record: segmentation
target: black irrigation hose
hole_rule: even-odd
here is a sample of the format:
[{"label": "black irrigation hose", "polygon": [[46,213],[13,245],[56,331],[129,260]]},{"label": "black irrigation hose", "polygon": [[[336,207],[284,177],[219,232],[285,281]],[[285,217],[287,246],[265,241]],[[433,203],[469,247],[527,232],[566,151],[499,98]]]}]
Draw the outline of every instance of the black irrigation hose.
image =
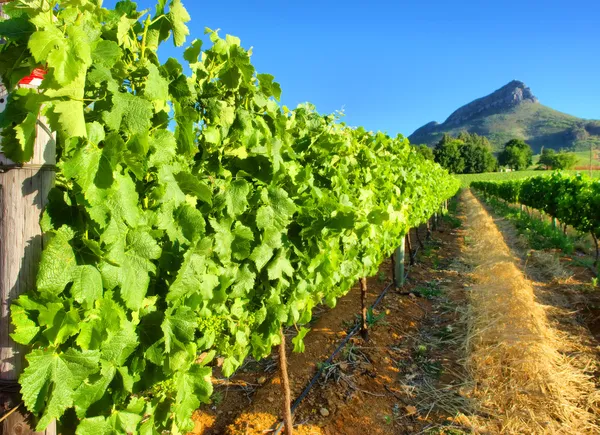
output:
[{"label": "black irrigation hose", "polygon": [[[314,385],[320,377],[322,372],[327,365],[331,363],[333,359],[349,340],[353,336],[357,333],[360,328],[360,322],[357,322],[353,329],[347,334],[338,346],[318,370],[302,392],[295,400],[291,407],[291,412],[293,414],[302,401],[308,394]],[[375,301],[371,306],[371,309],[375,309],[389,290],[396,283],[392,282],[386,286]],[[279,435],[284,427],[284,423],[280,422],[274,431],[274,435]],[[407,280],[411,265],[409,265],[404,277],[404,281]],[[417,246],[414,256],[415,258],[419,249]]]}]

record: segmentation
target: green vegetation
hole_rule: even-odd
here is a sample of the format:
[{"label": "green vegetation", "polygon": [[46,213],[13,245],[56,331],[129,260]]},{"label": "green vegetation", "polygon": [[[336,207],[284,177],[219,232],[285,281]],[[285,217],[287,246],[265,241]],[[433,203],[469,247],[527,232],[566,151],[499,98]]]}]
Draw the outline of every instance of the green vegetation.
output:
[{"label": "green vegetation", "polygon": [[532,163],[533,152],[530,146],[522,140],[518,139],[512,139],[505,144],[503,149],[498,156],[498,162],[500,166],[504,166],[514,170],[523,170],[529,167]]},{"label": "green vegetation", "polygon": [[578,161],[578,157],[574,153],[570,152],[563,152],[565,151],[557,152],[552,149],[544,149],[539,157],[538,161],[538,165],[543,168],[547,170],[561,170],[570,169],[574,167]]},{"label": "green vegetation", "polygon": [[426,145],[414,145],[415,148],[417,152],[425,158],[429,160],[434,160],[434,154],[433,149]]},{"label": "green vegetation", "polygon": [[[579,169],[583,171],[584,170],[589,169],[590,163],[590,151],[588,147],[589,150],[569,152],[577,157],[577,160],[574,167]],[[596,148],[592,150],[592,156],[591,163],[593,168],[598,169],[600,168],[600,148]],[[542,155],[538,154],[533,157],[533,165],[537,166]],[[544,147],[544,152],[546,149]]]},{"label": "green vegetation", "polygon": [[[300,326],[292,344],[299,350],[314,307],[323,302],[333,307],[360,277],[375,275],[379,265],[401,243],[408,230],[427,220],[458,187],[458,182],[437,164],[420,156],[403,138],[347,127],[334,116],[320,116],[309,103],[291,110],[278,104],[281,88],[270,74],[257,74],[239,38],[207,30],[212,45],[204,51],[196,39],[184,50],[185,67],[172,57],[162,64],[157,54],[160,44],[172,38],[176,46],[184,45],[190,17],[179,0],[159,1],[156,10],[137,11],[133,2],[120,2],[110,11],[91,1],[13,1],[4,9],[10,18],[0,21],[0,75],[10,94],[0,121],[5,155],[16,162],[26,162],[32,155],[38,115],[46,116],[57,140],[57,182],[40,223],[48,239],[40,260],[37,283],[11,305],[12,339],[27,347],[26,367],[19,380],[24,404],[37,419],[37,430],[43,430],[52,420],[69,421],[76,435],[186,433],[194,427],[190,415],[202,403],[210,402],[212,366],[220,360],[223,377],[231,376],[249,355],[264,359],[281,340],[281,327]],[[39,89],[16,88],[19,79],[41,64],[49,70]]]},{"label": "green vegetation", "polygon": [[455,138],[449,135],[444,135],[433,151],[435,161],[450,172],[455,174],[470,173],[480,173],[494,171],[497,167],[497,162],[491,152],[491,147],[489,141],[485,137],[465,132],[462,132]]}]

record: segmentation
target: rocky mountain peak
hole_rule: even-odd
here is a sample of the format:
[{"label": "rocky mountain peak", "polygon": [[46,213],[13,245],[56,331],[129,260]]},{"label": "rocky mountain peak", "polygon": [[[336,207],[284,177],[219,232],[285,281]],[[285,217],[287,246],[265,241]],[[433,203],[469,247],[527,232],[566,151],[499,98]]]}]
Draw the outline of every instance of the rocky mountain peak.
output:
[{"label": "rocky mountain peak", "polygon": [[453,112],[447,119],[444,124],[449,126],[458,125],[479,116],[506,111],[524,102],[538,103],[538,99],[533,94],[530,89],[522,81],[514,80],[492,93],[484,97],[477,99]]}]

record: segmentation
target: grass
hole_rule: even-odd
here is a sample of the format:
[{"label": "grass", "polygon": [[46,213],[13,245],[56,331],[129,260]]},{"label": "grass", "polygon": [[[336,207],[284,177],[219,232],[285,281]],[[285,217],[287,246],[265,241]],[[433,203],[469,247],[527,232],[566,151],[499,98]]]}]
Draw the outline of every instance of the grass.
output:
[{"label": "grass", "polygon": [[[502,172],[498,172],[478,174],[462,174],[454,175],[462,182],[462,187],[466,188],[469,187],[472,182],[479,181],[502,181],[526,178],[530,177],[550,174],[552,171],[525,170],[525,171]],[[570,174],[584,173],[588,175],[588,171],[578,170],[569,170],[563,172]],[[600,170],[596,170],[591,172],[594,179],[600,178]]]}]

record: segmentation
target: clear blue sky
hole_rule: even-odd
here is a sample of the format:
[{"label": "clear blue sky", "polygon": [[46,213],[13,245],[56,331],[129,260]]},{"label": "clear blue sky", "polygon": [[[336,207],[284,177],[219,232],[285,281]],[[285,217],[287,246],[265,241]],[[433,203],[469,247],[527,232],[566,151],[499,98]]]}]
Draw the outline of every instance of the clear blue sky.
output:
[{"label": "clear blue sky", "polygon": [[[242,0],[214,1],[182,0],[192,18],[190,40],[202,37],[205,26],[240,37],[245,48],[254,47],[252,59],[257,71],[272,74],[283,88],[282,103],[294,108],[300,102],[311,101],[322,114],[344,108],[349,125],[362,125],[369,129],[409,135],[417,128],[433,119],[441,123],[455,108],[493,91],[514,79],[524,81],[543,104],[575,116],[600,119],[600,3],[596,0],[492,0],[348,1],[282,0],[256,1]],[[180,57],[181,52],[170,45],[160,55]],[[138,1],[139,9],[154,7],[154,0]],[[109,0],[104,4],[111,7],[115,1]]]}]

